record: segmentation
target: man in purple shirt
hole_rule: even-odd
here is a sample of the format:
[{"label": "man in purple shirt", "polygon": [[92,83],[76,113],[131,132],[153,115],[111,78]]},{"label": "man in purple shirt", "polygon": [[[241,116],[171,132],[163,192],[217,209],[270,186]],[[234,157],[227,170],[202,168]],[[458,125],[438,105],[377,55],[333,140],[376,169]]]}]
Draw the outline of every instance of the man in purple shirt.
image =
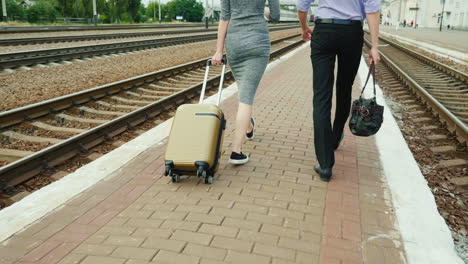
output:
[{"label": "man in purple shirt", "polygon": [[[369,60],[377,64],[380,60],[378,49],[378,35],[380,19],[380,0],[320,0],[318,9],[315,14],[315,27],[313,31],[307,24],[307,13],[313,0],[297,0],[298,14],[303,32],[302,36],[305,41],[311,40],[311,57],[313,69],[313,89],[314,93],[313,104],[314,134],[314,142],[316,155],[319,165],[314,168],[322,180],[329,181],[332,175],[332,168],[335,162],[334,157],[334,152],[339,146],[343,138],[343,131],[350,112],[352,87],[361,59],[363,43],[363,20],[367,18],[371,37],[372,47],[369,53]],[[338,57],[338,65],[336,85],[336,108],[333,128],[331,124],[331,113],[334,79],[335,57]]]}]

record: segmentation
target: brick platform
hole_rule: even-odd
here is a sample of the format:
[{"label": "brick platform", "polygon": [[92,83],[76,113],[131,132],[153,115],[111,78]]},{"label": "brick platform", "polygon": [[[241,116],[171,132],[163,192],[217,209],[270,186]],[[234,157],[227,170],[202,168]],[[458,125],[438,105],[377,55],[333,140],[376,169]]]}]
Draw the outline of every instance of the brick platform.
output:
[{"label": "brick platform", "polygon": [[321,181],[312,169],[316,162],[313,147],[311,68],[308,47],[303,47],[301,51],[272,69],[266,75],[257,96],[255,114],[258,126],[255,139],[246,143],[243,151],[251,154],[251,161],[243,166],[232,166],[227,164],[233,131],[236,106],[235,96],[225,101],[222,106],[229,121],[225,141],[221,168],[213,185],[205,185],[196,176],[176,184],[171,183],[169,178],[162,177],[164,145],[151,147],[119,171],[72,200],[62,207],[2,244],[0,248],[0,263],[89,264],[199,263],[204,264],[229,263],[255,264],[270,263],[322,263],[373,263],[392,264],[405,263],[405,257],[391,201],[373,139],[353,137],[347,129],[343,144],[336,153],[336,164],[332,181],[328,184]]}]

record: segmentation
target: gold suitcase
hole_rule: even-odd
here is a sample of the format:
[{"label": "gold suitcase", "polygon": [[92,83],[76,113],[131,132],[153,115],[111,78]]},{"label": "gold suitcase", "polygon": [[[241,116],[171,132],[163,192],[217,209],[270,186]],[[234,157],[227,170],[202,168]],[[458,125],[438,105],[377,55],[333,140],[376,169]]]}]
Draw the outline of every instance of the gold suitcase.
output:
[{"label": "gold suitcase", "polygon": [[213,183],[214,176],[218,169],[223,141],[223,137],[226,123],[223,112],[219,107],[220,103],[226,65],[223,63],[222,73],[218,92],[217,105],[209,104],[203,104],[208,79],[208,75],[212,60],[208,60],[199,104],[185,104],[178,107],[172,125],[165,155],[165,176],[170,176],[173,182],[179,182],[182,175],[196,175],[204,178],[206,184]]}]

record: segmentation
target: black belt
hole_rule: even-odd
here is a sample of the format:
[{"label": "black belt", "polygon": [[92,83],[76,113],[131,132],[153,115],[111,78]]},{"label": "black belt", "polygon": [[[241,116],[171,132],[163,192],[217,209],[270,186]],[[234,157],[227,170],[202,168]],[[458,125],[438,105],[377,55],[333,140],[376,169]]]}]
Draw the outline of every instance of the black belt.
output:
[{"label": "black belt", "polygon": [[358,20],[351,20],[333,19],[316,19],[315,22],[317,24],[333,24],[350,25],[362,25],[362,21]]}]

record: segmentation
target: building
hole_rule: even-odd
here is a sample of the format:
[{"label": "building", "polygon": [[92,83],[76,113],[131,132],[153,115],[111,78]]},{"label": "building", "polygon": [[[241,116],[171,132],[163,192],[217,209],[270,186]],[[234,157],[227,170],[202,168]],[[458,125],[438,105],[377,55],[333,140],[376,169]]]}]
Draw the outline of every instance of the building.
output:
[{"label": "building", "polygon": [[442,21],[443,27],[447,27],[450,25],[451,28],[468,30],[468,1],[464,0],[446,0],[445,8],[442,3],[444,0],[388,0],[382,2],[382,22],[391,25],[403,24],[404,20],[408,25],[412,21],[420,27],[425,27],[436,28],[440,27],[442,9],[444,9],[444,15]]}]

